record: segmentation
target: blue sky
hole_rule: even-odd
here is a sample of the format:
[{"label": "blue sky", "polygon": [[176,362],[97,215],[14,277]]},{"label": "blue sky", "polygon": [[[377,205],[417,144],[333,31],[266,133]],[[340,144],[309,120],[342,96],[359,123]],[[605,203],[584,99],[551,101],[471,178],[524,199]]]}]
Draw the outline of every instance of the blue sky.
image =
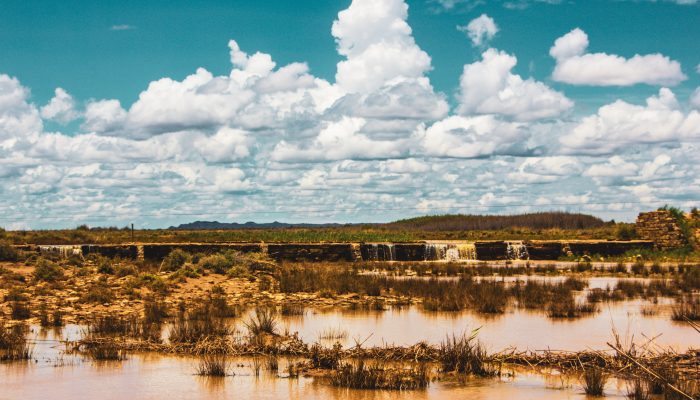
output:
[{"label": "blue sky", "polygon": [[632,220],[638,211],[670,203],[690,208],[699,198],[697,157],[700,115],[700,48],[700,3],[691,0],[645,1],[486,0],[224,1],[7,1],[3,2],[0,25],[0,192],[7,201],[0,205],[0,225],[11,229],[135,223],[145,227],[166,226],[195,219],[339,222],[382,221],[413,215],[453,212],[506,213],[553,209],[590,212],[608,218]]}]

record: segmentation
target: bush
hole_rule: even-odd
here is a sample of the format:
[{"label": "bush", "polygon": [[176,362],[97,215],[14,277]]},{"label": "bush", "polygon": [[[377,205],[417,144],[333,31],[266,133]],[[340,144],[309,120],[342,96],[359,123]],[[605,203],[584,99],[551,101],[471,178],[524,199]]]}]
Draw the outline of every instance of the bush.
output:
[{"label": "bush", "polygon": [[26,302],[20,301],[13,301],[10,306],[11,308],[11,318],[15,320],[24,320],[29,319],[31,315],[30,310]]},{"label": "bush", "polygon": [[635,225],[633,224],[620,223],[616,225],[616,230],[615,234],[617,239],[622,240],[631,240],[637,238],[637,234],[636,232]]},{"label": "bush", "polygon": [[99,273],[111,275],[114,274],[115,270],[111,263],[107,259],[103,259],[100,263],[97,270],[98,272]]},{"label": "bush", "polygon": [[104,304],[105,303],[111,303],[114,298],[114,294],[110,287],[103,281],[98,281],[98,282],[88,287],[87,292],[80,298],[83,302]]},{"label": "bush", "polygon": [[190,261],[191,257],[190,254],[180,249],[175,249],[168,254],[164,259],[161,264],[161,270],[170,272],[175,271],[181,268],[186,262]]},{"label": "bush", "polygon": [[0,261],[18,261],[19,257],[18,251],[7,242],[2,241],[0,244]]},{"label": "bush", "polygon": [[61,267],[54,263],[43,258],[39,258],[37,261],[34,274],[34,279],[37,281],[53,282],[59,280],[65,279],[64,273]]},{"label": "bush", "polygon": [[224,274],[228,272],[228,270],[232,268],[233,262],[228,258],[222,254],[215,254],[200,258],[198,266],[205,270],[210,270],[215,273],[220,274]]},{"label": "bush", "polygon": [[117,277],[135,276],[138,272],[136,268],[132,265],[119,265],[115,268],[114,272]]}]

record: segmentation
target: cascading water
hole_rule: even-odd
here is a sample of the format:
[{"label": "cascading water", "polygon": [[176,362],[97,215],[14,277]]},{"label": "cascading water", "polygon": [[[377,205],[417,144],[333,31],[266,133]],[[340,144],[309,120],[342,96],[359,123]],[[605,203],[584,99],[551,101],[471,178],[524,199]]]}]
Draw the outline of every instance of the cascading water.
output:
[{"label": "cascading water", "polygon": [[368,259],[371,261],[395,261],[396,257],[394,244],[368,244],[369,247],[367,251],[368,255]]},{"label": "cascading water", "polygon": [[68,258],[71,256],[75,256],[82,257],[83,255],[81,246],[71,245],[42,245],[38,246],[40,254],[47,254],[58,255],[63,258]]},{"label": "cascading water", "polygon": [[506,254],[508,259],[513,260],[525,260],[529,259],[529,253],[525,244],[521,241],[509,241],[511,242],[506,242],[507,248]]},{"label": "cascading water", "polygon": [[459,256],[459,260],[477,260],[476,247],[474,243],[469,243],[467,244],[460,244],[456,245],[458,252]]},{"label": "cascading water", "polygon": [[444,244],[438,244],[432,243],[430,244],[426,244],[424,259],[426,261],[459,261],[476,260],[476,248],[473,243],[461,244],[454,244],[450,243]]},{"label": "cascading water", "polygon": [[387,244],[386,247],[385,258],[386,256],[386,261],[395,261],[396,257],[395,252],[395,245],[393,244]]},{"label": "cascading water", "polygon": [[439,261],[447,259],[447,255],[448,245],[446,244],[426,244],[425,246],[424,261]]}]

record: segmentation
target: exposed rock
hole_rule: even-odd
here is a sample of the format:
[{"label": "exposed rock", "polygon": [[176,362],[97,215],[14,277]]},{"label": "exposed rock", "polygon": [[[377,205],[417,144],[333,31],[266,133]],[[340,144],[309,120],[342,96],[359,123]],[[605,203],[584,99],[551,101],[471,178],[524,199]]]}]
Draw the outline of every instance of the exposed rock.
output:
[{"label": "exposed rock", "polygon": [[644,213],[640,213],[636,222],[636,230],[638,235],[643,239],[653,241],[656,247],[662,249],[671,249],[684,247],[688,244],[688,240],[685,236],[678,221],[670,211],[663,210]]}]

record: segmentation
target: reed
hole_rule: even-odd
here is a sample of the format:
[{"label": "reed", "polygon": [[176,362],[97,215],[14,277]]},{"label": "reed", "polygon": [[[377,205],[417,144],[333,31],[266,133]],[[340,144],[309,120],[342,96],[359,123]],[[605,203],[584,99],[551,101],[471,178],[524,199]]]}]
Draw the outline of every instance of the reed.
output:
[{"label": "reed", "polygon": [[317,343],[315,343],[310,347],[308,355],[313,368],[322,369],[335,369],[339,366],[342,355],[342,346],[337,343],[332,348],[326,348]]},{"label": "reed", "polygon": [[582,378],[582,383],[584,391],[587,395],[596,397],[600,397],[604,395],[604,389],[608,378],[602,369],[596,368],[588,368],[584,370]]},{"label": "reed", "polygon": [[700,299],[693,299],[692,296],[685,296],[676,300],[676,304],[673,309],[672,314],[672,319],[676,321],[700,321]]},{"label": "reed", "polygon": [[626,397],[632,400],[650,400],[651,397],[649,392],[647,383],[641,379],[635,379],[628,387]]},{"label": "reed", "polygon": [[230,362],[225,355],[217,354],[206,354],[202,356],[196,369],[196,374],[200,376],[220,377],[224,377],[228,375],[231,367]]},{"label": "reed", "polygon": [[367,365],[364,360],[360,360],[356,363],[345,363],[339,366],[335,372],[331,377],[331,382],[334,386],[357,389],[407,390],[426,389],[430,381],[427,368],[422,364],[408,368],[391,368],[379,363],[371,365]]},{"label": "reed", "polygon": [[251,337],[257,337],[264,334],[276,335],[277,323],[277,319],[275,312],[272,308],[256,308],[254,314],[250,316],[248,320],[245,324]]},{"label": "reed", "polygon": [[112,339],[104,339],[100,340],[94,340],[84,346],[84,353],[88,355],[92,359],[96,361],[121,361],[126,359],[126,354],[116,342]]},{"label": "reed", "polygon": [[439,351],[439,357],[442,367],[442,372],[454,372],[469,375],[483,376],[482,377],[495,375],[495,370],[487,363],[487,354],[484,348],[476,339],[476,331],[470,336],[465,335],[448,337],[440,344]]},{"label": "reed", "polygon": [[348,338],[348,332],[340,328],[327,328],[319,333],[319,339],[324,340],[342,340]]},{"label": "reed", "polygon": [[20,325],[8,326],[4,323],[0,323],[0,361],[6,361],[29,360],[32,356],[32,349],[26,337],[26,333],[27,329],[26,325]]}]

